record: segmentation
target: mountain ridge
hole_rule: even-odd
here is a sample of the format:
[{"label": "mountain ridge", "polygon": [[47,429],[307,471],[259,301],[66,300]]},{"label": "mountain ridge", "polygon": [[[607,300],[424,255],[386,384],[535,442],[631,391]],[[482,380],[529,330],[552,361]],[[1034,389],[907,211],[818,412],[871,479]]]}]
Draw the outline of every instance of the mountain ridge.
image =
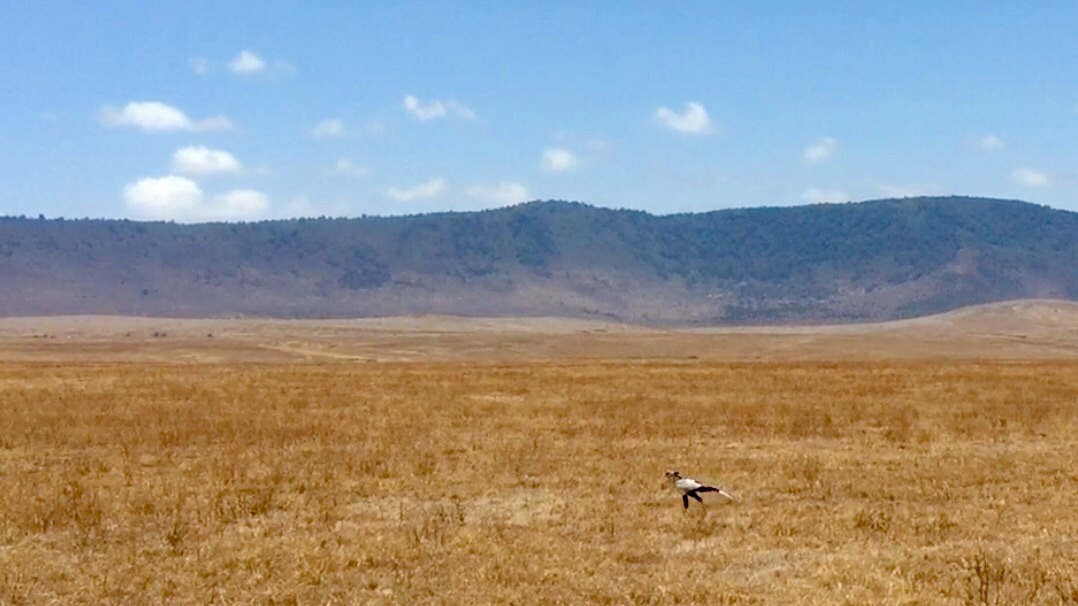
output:
[{"label": "mountain ridge", "polygon": [[473,316],[568,316],[660,325],[833,323],[889,320],[936,313],[969,305],[1024,298],[1078,299],[1078,214],[1019,201],[954,196],[874,200],[857,203],[735,209],[661,215],[561,201],[536,201],[490,210],[386,217],[289,219],[242,223],[183,224],[121,220],[0,218],[0,316],[92,313],[158,316],[362,317],[433,313]]}]

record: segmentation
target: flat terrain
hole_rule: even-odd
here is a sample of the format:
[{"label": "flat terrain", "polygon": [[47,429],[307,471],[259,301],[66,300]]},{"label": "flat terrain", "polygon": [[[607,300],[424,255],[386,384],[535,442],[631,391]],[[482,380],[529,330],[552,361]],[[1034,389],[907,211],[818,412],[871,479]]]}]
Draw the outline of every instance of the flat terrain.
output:
[{"label": "flat terrain", "polygon": [[[1022,302],[885,325],[822,328],[667,331],[561,320],[465,320],[446,318],[302,322],[72,318],[0,319],[0,604],[338,604],[597,603],[601,604],[1078,603],[1078,316],[1072,303]],[[732,504],[710,495],[686,511],[662,477],[667,467],[724,486],[738,497]]]},{"label": "flat terrain", "polygon": [[594,321],[555,318],[470,318],[431,316],[345,320],[181,319],[93,316],[68,316],[31,318],[0,318],[0,360],[154,362],[447,361],[497,362],[593,360],[775,360],[1014,359],[1078,359],[1078,303],[1061,301],[1020,301],[973,307],[946,314],[902,321],[860,325],[667,330]]}]

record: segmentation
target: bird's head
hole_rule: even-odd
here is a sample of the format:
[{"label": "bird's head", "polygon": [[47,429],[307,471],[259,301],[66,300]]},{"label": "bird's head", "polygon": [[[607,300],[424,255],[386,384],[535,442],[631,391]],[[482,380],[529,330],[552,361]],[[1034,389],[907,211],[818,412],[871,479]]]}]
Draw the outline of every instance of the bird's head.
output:
[{"label": "bird's head", "polygon": [[672,480],[676,480],[681,478],[680,473],[675,470],[666,470],[665,475],[667,479]]}]

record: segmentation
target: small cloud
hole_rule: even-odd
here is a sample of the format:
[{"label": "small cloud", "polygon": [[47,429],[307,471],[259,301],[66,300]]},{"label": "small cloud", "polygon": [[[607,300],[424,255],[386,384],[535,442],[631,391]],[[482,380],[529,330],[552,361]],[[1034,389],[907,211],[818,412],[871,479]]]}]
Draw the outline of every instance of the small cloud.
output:
[{"label": "small cloud", "polygon": [[[231,59],[224,63],[228,70],[235,74],[242,76],[250,76],[261,73],[267,73],[293,75],[297,72],[297,68],[289,62],[281,60],[269,61],[249,50],[244,49]],[[214,64],[207,57],[200,56],[189,59],[188,64],[194,73],[200,76],[205,76],[215,69]]]},{"label": "small cloud", "polygon": [[343,158],[337,160],[332,167],[326,170],[325,174],[332,176],[364,176],[370,174],[370,169],[366,167],[357,165],[348,159]]},{"label": "small cloud", "polygon": [[311,134],[317,138],[343,137],[346,133],[344,125],[342,121],[338,119],[329,119],[321,122],[312,129]]},{"label": "small cloud", "polygon": [[665,107],[660,107],[656,112],[656,118],[668,129],[687,134],[707,134],[715,131],[706,109],[701,104],[694,102],[689,102],[680,114]]},{"label": "small cloud", "polygon": [[132,127],[151,132],[230,130],[235,127],[227,117],[219,115],[199,121],[193,121],[182,111],[172,106],[155,101],[131,102],[119,109],[107,105],[101,112],[101,119],[104,124],[111,127]]},{"label": "small cloud", "polygon": [[190,130],[194,124],[181,110],[163,103],[152,101],[150,102],[132,102],[119,109],[107,106],[102,113],[102,121],[107,125],[115,127],[130,126],[150,131]]},{"label": "small cloud", "polygon": [[805,149],[803,155],[806,161],[815,163],[827,161],[831,159],[838,149],[838,141],[830,137],[824,137],[821,140]]},{"label": "small cloud", "polygon": [[423,105],[415,96],[407,96],[403,101],[403,105],[406,111],[418,119],[423,121],[441,118],[445,117],[447,113],[445,106],[441,103],[436,101]]},{"label": "small cloud", "polygon": [[404,202],[421,199],[436,197],[445,192],[447,185],[444,179],[440,178],[436,178],[409,188],[400,188],[392,187],[387,190],[387,195],[395,200]]},{"label": "small cloud", "polygon": [[241,164],[233,155],[226,151],[209,149],[203,146],[192,146],[179,149],[172,156],[172,169],[176,172],[191,175],[205,175],[227,173],[238,173],[241,169]]},{"label": "small cloud", "polygon": [[424,121],[444,118],[451,115],[466,120],[474,120],[477,116],[471,109],[454,100],[441,101],[437,99],[424,103],[414,96],[409,95],[404,98],[402,104],[405,110],[419,120]]},{"label": "small cloud", "polygon": [[580,162],[576,155],[572,151],[562,148],[547,148],[543,153],[541,164],[543,170],[550,172],[562,172],[570,170],[577,167]]},{"label": "small cloud", "polygon": [[158,220],[240,220],[261,217],[269,208],[269,199],[264,193],[247,189],[234,190],[207,200],[196,183],[187,178],[170,175],[158,178],[143,178],[124,187],[123,194],[126,206],[138,216]]},{"label": "small cloud", "polygon": [[254,53],[248,50],[242,50],[233,60],[229,62],[229,68],[235,73],[242,75],[251,75],[262,71],[266,68],[266,64],[264,60]]},{"label": "small cloud", "polygon": [[976,140],[976,144],[979,149],[987,151],[997,151],[1006,149],[1007,146],[1004,140],[995,135],[989,135],[981,136]]},{"label": "small cloud", "polygon": [[1018,168],[1012,172],[1012,180],[1021,186],[1033,188],[1043,188],[1052,185],[1052,178],[1046,173],[1030,168]]},{"label": "small cloud", "polygon": [[158,178],[144,178],[125,186],[123,193],[126,205],[140,216],[155,219],[167,219],[187,217],[197,214],[202,201],[202,192],[195,182],[186,178],[174,176],[166,176]]},{"label": "small cloud", "polygon": [[802,200],[809,203],[832,203],[849,201],[850,197],[845,191],[834,189],[810,187],[803,192],[801,196]]},{"label": "small cloud", "polygon": [[503,205],[513,204],[527,200],[529,196],[526,188],[521,184],[509,182],[504,182],[494,185],[487,185],[481,184],[470,187],[464,192],[469,196],[476,199]]}]

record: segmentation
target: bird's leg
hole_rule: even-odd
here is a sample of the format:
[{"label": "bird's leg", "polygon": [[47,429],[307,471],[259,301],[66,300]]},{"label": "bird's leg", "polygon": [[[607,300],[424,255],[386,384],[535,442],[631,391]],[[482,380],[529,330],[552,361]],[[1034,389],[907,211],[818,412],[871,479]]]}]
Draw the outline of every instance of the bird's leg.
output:
[{"label": "bird's leg", "polygon": [[691,497],[702,504],[704,503],[695,490],[687,493],[688,494],[686,495]]},{"label": "bird's leg", "polygon": [[685,509],[688,509],[689,504],[687,495],[682,495],[683,504]]}]

